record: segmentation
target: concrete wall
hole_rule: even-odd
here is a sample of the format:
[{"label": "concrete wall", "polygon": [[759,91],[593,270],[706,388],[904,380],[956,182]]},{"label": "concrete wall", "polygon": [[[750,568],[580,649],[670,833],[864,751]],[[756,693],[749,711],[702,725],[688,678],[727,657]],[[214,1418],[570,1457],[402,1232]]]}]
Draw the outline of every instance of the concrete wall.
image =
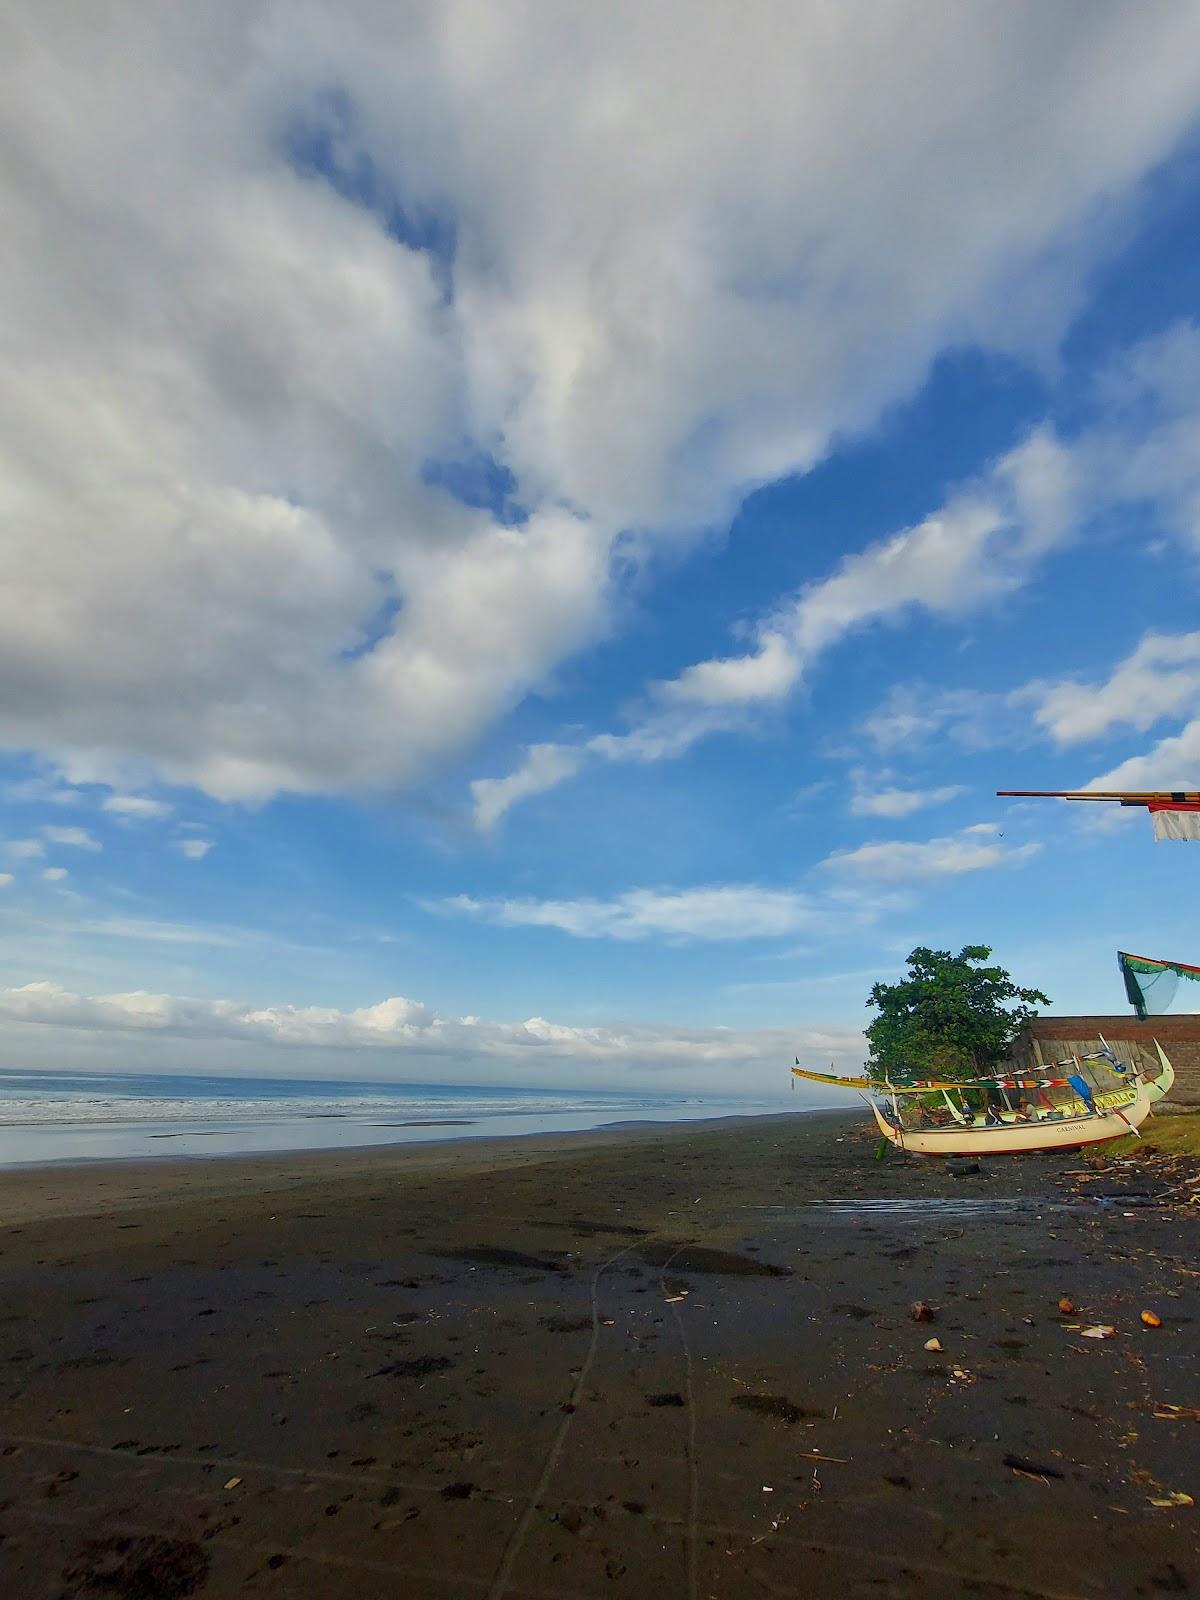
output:
[{"label": "concrete wall", "polygon": [[1119,1016],[1039,1016],[1018,1042],[1013,1054],[1016,1065],[1023,1070],[1074,1054],[1083,1054],[1098,1048],[1103,1037],[1124,1061],[1145,1066],[1149,1075],[1158,1068],[1155,1039],[1161,1044],[1176,1071],[1176,1083],[1169,1097],[1162,1103],[1161,1110],[1200,1108],[1200,1014],[1155,1017],[1142,1020],[1127,1014]]}]

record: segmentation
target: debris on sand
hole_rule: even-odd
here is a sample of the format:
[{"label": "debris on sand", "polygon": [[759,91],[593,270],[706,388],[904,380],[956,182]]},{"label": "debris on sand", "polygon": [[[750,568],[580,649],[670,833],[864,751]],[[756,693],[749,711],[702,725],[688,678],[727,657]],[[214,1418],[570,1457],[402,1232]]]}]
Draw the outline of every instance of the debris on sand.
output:
[{"label": "debris on sand", "polygon": [[917,1322],[932,1322],[936,1316],[936,1308],[923,1300],[919,1300],[912,1303],[910,1313],[913,1320]]},{"label": "debris on sand", "polygon": [[770,1417],[791,1424],[807,1419],[823,1418],[825,1413],[818,1409],[805,1408],[795,1404],[785,1396],[753,1394],[731,1396],[731,1404],[760,1416]]},{"label": "debris on sand", "polygon": [[[1153,1135],[1136,1144],[1132,1135],[1091,1156],[1087,1168],[1062,1175],[1075,1180],[1076,1191],[1101,1201],[1125,1200],[1179,1211],[1192,1210],[1200,1204],[1200,1173],[1196,1159],[1200,1153],[1200,1116],[1193,1113],[1155,1121]],[[1112,1191],[1113,1180],[1119,1180],[1119,1187]]]},{"label": "debris on sand", "polygon": [[382,1376],[402,1378],[422,1377],[451,1367],[455,1364],[446,1356],[424,1356],[391,1363],[375,1372],[372,1376]]},{"label": "debris on sand", "polygon": [[1052,1479],[1062,1480],[1064,1476],[1062,1471],[1055,1467],[1038,1463],[1012,1454],[1006,1454],[1003,1459],[1003,1465],[1011,1470],[1016,1475],[1045,1482]]},{"label": "debris on sand", "polygon": [[84,1548],[80,1565],[64,1570],[63,1580],[72,1586],[70,1592],[77,1596],[115,1596],[119,1600],[181,1600],[195,1593],[208,1581],[209,1559],[202,1547],[194,1541],[153,1536],[117,1536],[89,1542]]}]

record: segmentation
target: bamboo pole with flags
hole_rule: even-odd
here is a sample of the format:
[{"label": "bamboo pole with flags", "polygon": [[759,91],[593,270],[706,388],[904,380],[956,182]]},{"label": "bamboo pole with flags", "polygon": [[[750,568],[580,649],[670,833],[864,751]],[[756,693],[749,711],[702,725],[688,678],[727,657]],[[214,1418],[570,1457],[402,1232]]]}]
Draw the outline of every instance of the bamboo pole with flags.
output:
[{"label": "bamboo pole with flags", "polygon": [[1126,807],[1147,809],[1153,823],[1155,840],[1200,841],[1200,791],[1113,791],[1086,790],[1082,791],[996,791],[998,797],[1015,798],[1056,798],[1072,801],[1114,803]]}]

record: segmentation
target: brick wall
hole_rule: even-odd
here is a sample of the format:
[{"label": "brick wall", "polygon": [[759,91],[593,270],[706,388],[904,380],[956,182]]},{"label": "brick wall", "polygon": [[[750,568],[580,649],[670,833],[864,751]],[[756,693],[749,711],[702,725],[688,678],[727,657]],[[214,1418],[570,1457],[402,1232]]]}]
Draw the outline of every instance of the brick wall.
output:
[{"label": "brick wall", "polygon": [[1200,1013],[1142,1019],[1129,1014],[1118,1016],[1039,1016],[1022,1036],[1014,1050],[1014,1061],[1022,1070],[1074,1054],[1082,1054],[1099,1047],[1101,1035],[1125,1061],[1157,1070],[1156,1039],[1171,1059],[1177,1082],[1161,1109],[1200,1108]]}]

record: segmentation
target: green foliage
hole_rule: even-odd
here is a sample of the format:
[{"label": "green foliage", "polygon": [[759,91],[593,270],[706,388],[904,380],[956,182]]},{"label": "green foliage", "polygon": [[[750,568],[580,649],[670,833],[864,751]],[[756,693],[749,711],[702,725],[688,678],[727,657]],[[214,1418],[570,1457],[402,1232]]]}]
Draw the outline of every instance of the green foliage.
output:
[{"label": "green foliage", "polygon": [[1049,1004],[1048,996],[1037,990],[1018,987],[1004,968],[983,965],[993,953],[988,946],[966,946],[956,955],[919,946],[908,958],[909,976],[896,984],[875,983],[867,1002],[880,1013],[867,1028],[871,1067],[896,1081],[935,1075],[962,1078],[985,1072],[1008,1057],[1017,1035],[1036,1014],[1036,1003]]}]

